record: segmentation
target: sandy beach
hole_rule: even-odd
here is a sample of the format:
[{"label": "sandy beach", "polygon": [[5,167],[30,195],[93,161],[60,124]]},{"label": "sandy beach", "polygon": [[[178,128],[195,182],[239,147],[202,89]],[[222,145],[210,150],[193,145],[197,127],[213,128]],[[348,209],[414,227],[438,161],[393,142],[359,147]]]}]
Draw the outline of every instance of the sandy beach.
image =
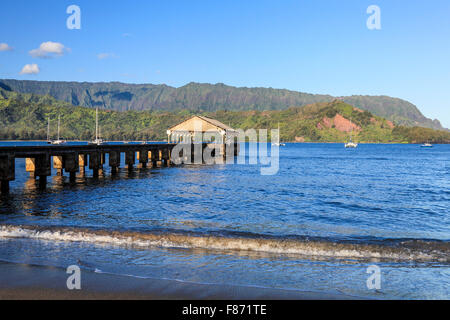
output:
[{"label": "sandy beach", "polygon": [[258,300],[277,300],[281,299],[302,300],[321,299],[319,300],[356,299],[350,296],[263,288],[189,283],[172,280],[152,279],[145,279],[126,276],[97,273],[85,270],[81,270],[81,290],[67,290],[66,283],[69,274],[60,268],[0,262],[0,300],[75,300],[79,299],[86,300],[106,299],[123,300],[222,300],[235,300],[239,299]]}]

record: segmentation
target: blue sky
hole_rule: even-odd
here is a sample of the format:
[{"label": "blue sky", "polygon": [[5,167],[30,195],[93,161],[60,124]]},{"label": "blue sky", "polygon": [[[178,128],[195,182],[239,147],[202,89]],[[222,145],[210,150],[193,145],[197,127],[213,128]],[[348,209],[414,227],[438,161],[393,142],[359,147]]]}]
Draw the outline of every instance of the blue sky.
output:
[{"label": "blue sky", "polygon": [[[65,1],[59,0],[35,2],[16,0],[2,3],[0,13],[0,42],[9,45],[0,50],[0,78],[77,81],[119,81],[123,82],[165,84],[178,87],[190,82],[224,83],[235,86],[283,88],[313,93],[324,93],[338,96],[355,94],[386,95],[402,98],[414,103],[426,116],[439,119],[446,128],[450,126],[450,0],[415,1],[345,0],[308,0],[286,1],[245,0],[137,1]],[[73,3],[81,8],[81,30],[69,30],[66,26],[66,8]],[[60,55],[44,58],[29,52],[48,41],[64,45]],[[379,5],[381,12],[381,30],[369,30],[366,26],[368,5]],[[38,74],[19,74],[26,64],[38,64]]]}]

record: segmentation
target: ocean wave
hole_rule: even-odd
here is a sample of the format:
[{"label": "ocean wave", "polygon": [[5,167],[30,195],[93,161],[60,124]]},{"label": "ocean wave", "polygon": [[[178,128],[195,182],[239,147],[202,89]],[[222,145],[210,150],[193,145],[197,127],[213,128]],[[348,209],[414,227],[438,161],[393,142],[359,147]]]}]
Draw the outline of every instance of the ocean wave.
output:
[{"label": "ocean wave", "polygon": [[450,243],[446,241],[430,240],[396,239],[372,241],[367,243],[343,241],[339,242],[325,239],[307,239],[273,238],[261,236],[239,237],[198,234],[198,235],[169,232],[145,232],[105,230],[71,227],[50,227],[15,225],[0,225],[0,238],[23,238],[39,240],[74,242],[82,242],[120,246],[129,246],[143,248],[159,247],[172,248],[181,248],[248,251],[278,254],[296,254],[306,256],[339,258],[397,260],[408,261],[432,261],[450,263]]}]

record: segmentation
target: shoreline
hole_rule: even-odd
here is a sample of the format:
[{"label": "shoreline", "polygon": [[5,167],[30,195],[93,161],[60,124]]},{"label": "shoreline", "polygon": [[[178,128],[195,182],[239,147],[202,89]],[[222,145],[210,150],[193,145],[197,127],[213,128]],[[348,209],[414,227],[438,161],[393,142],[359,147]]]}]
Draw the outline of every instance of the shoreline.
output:
[{"label": "shoreline", "polygon": [[[168,141],[163,141],[145,140],[135,140],[131,141],[125,140],[110,140],[105,142],[125,142],[123,141],[131,142],[144,142],[161,143],[165,143]],[[47,140],[0,140],[0,142],[47,142]],[[83,140],[67,140],[67,142],[87,142],[89,141]]]},{"label": "shoreline", "polygon": [[364,298],[338,294],[301,291],[232,285],[191,283],[173,280],[141,278],[123,275],[118,275],[103,273],[98,273],[83,269],[81,271],[81,290],[68,290],[66,286],[67,279],[70,275],[62,268],[5,262],[0,262],[0,300],[98,300],[102,299],[113,300],[351,300]]},{"label": "shoreline", "polygon": [[[370,142],[364,141],[366,142],[356,142],[359,144],[368,144],[391,145],[397,144],[401,145],[420,145],[426,142],[411,143],[407,142]],[[349,141],[338,142],[316,141],[318,142],[309,141],[305,142],[289,141],[280,141],[280,143],[299,144],[344,144]],[[0,140],[0,142],[48,142],[45,140]],[[156,143],[167,143],[167,141],[158,141],[148,140],[145,142]],[[74,142],[88,142],[83,140],[68,140],[67,143]],[[116,140],[114,141],[106,141],[106,143],[110,142],[111,143],[123,142],[127,140]],[[135,140],[131,141],[126,142],[137,143],[142,142],[145,140]],[[446,145],[450,144],[450,143],[433,143],[433,145]],[[266,143],[271,144],[270,140]]]}]

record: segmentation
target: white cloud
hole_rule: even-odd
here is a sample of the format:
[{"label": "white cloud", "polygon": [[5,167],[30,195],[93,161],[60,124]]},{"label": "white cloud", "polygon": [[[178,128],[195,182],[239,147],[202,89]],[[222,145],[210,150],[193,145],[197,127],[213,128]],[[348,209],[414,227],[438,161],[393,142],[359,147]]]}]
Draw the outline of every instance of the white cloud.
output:
[{"label": "white cloud", "polygon": [[3,51],[11,51],[14,49],[11,47],[6,43],[0,43],[0,52]]},{"label": "white cloud", "polygon": [[56,56],[61,56],[65,53],[71,50],[67,48],[62,44],[57,42],[47,41],[49,42],[43,42],[38,49],[34,49],[29,52],[29,53],[32,57],[41,58],[52,58]]},{"label": "white cloud", "polygon": [[22,74],[37,74],[41,71],[40,70],[37,64],[27,64],[21,69],[23,70],[19,73]]},{"label": "white cloud", "polygon": [[111,53],[99,53],[101,54],[97,54],[97,58],[101,60],[109,58],[117,58],[117,56],[115,54]]}]

